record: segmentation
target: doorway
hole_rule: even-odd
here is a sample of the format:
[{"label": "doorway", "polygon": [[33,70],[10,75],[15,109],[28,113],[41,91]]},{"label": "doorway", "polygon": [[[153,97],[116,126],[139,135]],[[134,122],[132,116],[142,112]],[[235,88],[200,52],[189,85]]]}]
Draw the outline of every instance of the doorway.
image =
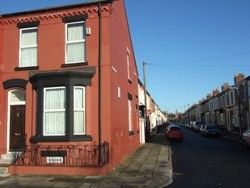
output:
[{"label": "doorway", "polygon": [[15,150],[23,150],[25,146],[25,105],[11,105],[10,108],[10,130],[9,145],[9,149],[10,151]]},{"label": "doorway", "polygon": [[22,89],[14,89],[9,91],[9,95],[8,96],[9,98],[8,103],[9,103],[8,107],[9,111],[8,116],[8,131],[7,136],[8,134],[7,143],[7,147],[9,152],[21,150],[24,150],[25,146],[25,91]]}]

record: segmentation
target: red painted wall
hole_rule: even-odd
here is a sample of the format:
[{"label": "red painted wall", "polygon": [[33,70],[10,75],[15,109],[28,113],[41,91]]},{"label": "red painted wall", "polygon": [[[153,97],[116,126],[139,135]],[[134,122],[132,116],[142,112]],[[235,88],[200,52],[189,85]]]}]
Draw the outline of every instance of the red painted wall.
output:
[{"label": "red painted wall", "polygon": [[[124,1],[114,1],[113,5],[114,9],[111,16],[110,33],[111,56],[110,65],[116,70],[111,70],[111,112],[112,116],[111,125],[112,126],[111,131],[112,133],[111,138],[113,157],[113,163],[116,164],[125,158],[139,147],[140,143],[139,144],[138,109],[137,110],[138,102],[138,87],[137,85],[138,75],[134,55],[127,19],[125,8]],[[129,135],[128,117],[128,93],[132,94],[132,98],[133,124],[132,129],[134,133],[133,135]],[[127,49],[129,49],[130,53],[129,57],[130,61],[130,77],[131,83],[128,82],[127,63]],[[118,86],[121,90],[121,98],[118,97]]]},{"label": "red painted wall", "polygon": [[[63,23],[61,18],[53,18],[55,19],[40,20],[40,24],[38,28],[38,59],[39,71],[61,69],[61,65],[65,64],[65,32],[65,24]],[[7,80],[16,78],[29,80],[29,71],[14,71],[15,67],[18,67],[19,59],[19,30],[16,25],[16,23],[4,25],[3,50],[3,61],[4,65],[3,76],[3,80]],[[97,139],[96,133],[97,127],[97,121],[96,117],[97,111],[97,105],[96,101],[97,95],[97,73],[92,79],[92,83],[91,87],[86,87],[87,112],[87,132],[93,136],[95,143]],[[86,23],[87,27],[91,27],[93,31],[91,35],[87,37],[87,58],[89,66],[97,66],[98,38],[97,26],[98,22],[97,18],[94,19],[88,19]],[[34,93],[33,95],[32,86],[29,82],[26,89],[26,131],[28,138],[34,133],[34,125],[35,113],[33,107],[36,103]],[[5,97],[1,99],[1,105],[4,105],[2,109],[7,109],[7,92],[9,91],[4,91]],[[3,122],[6,130],[7,119],[3,118]],[[7,117],[7,111],[5,111],[3,117]],[[61,10],[67,14],[67,11]],[[3,89],[0,90],[3,92]]]},{"label": "red painted wall", "polygon": [[[103,174],[111,170],[111,169],[139,147],[138,109],[136,109],[138,103],[137,72],[127,21],[123,0],[113,1],[113,10],[111,14],[107,11],[102,11],[102,63],[101,67],[102,81],[102,142],[107,141],[110,145],[110,163],[102,168],[89,168],[85,171],[81,169],[75,169],[69,168],[63,171],[59,168],[41,168],[45,174],[85,174],[83,175]],[[61,69],[61,65],[65,64],[65,25],[60,17],[52,16],[42,17],[44,13],[36,13],[22,16],[29,17],[37,16],[40,20],[40,24],[38,28],[38,60],[39,70],[52,70]],[[18,67],[19,35],[19,30],[16,26],[16,21],[11,23],[3,24],[3,32],[0,31],[0,56],[4,65],[1,82],[7,80],[16,78],[29,80],[29,71],[15,71],[15,67]],[[87,133],[93,137],[93,143],[98,144],[98,71],[91,80],[91,86],[86,87],[86,122]],[[86,38],[88,66],[95,66],[97,70],[98,60],[98,22],[97,11],[90,12],[85,7],[79,7],[66,10],[52,11],[48,13],[60,13],[67,14],[75,10],[88,12],[89,16],[86,22],[87,27],[91,28],[91,35]],[[29,82],[26,89],[26,116],[25,129],[27,136],[27,144],[30,137],[35,134],[36,120],[36,94]],[[8,99],[7,95],[8,91],[4,91],[0,83],[0,93],[2,97],[0,99],[0,146],[0,154],[6,153],[7,114]],[[133,127],[134,135],[129,136],[128,125],[128,92],[133,96]],[[29,174],[33,172],[34,168],[30,167],[11,167],[10,172],[16,174],[24,173]],[[127,47],[130,51],[130,62],[131,80],[132,84],[128,83],[126,57],[127,59]],[[121,87],[121,98],[117,98],[117,87]],[[6,21],[15,19],[20,17],[13,17],[11,18],[6,18]],[[116,74],[112,68],[112,65],[117,70]],[[66,143],[59,144],[76,144],[78,143]]]}]

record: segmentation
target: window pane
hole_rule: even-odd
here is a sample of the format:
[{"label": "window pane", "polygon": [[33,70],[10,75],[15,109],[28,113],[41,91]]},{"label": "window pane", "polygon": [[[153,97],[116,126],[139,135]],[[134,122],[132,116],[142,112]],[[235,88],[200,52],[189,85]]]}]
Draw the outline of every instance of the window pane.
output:
[{"label": "window pane", "polygon": [[37,48],[35,47],[33,48],[22,48],[21,51],[21,56],[20,65],[21,67],[36,66],[37,64]]},{"label": "window pane", "polygon": [[10,92],[10,103],[21,102],[25,102],[25,94],[24,90],[16,89]]},{"label": "window pane", "polygon": [[80,42],[82,43],[78,43],[68,44],[67,47],[67,61],[70,62],[74,63],[77,62],[84,62],[85,60],[84,55],[85,57],[85,53],[84,42]]},{"label": "window pane", "polygon": [[82,134],[84,133],[85,119],[84,115],[85,99],[85,88],[83,87],[75,87],[74,90],[74,134]]},{"label": "window pane", "polygon": [[22,31],[21,42],[21,46],[37,45],[37,29],[33,29],[31,30],[24,30]]},{"label": "window pane", "polygon": [[74,108],[77,109],[82,109],[84,108],[84,104],[83,99],[84,101],[83,96],[84,98],[83,94],[84,96],[83,92],[83,88],[75,88],[74,95],[74,100],[75,104]]},{"label": "window pane", "polygon": [[44,132],[45,135],[64,135],[65,133],[65,112],[45,112],[45,116],[44,121],[45,121]]},{"label": "window pane", "polygon": [[85,120],[84,115],[84,111],[75,111],[74,114],[74,134],[80,134],[84,133],[84,118]]},{"label": "window pane", "polygon": [[45,93],[44,108],[45,112],[44,113],[44,134],[47,135],[64,135],[65,133],[65,88],[53,88],[51,89],[45,89]]},{"label": "window pane", "polygon": [[65,88],[62,88],[58,89],[52,89],[46,90],[45,97],[45,109],[48,110],[65,109]]},{"label": "window pane", "polygon": [[75,41],[84,40],[85,36],[84,25],[84,23],[81,23],[77,24],[69,24],[67,30],[68,36],[67,40],[68,42],[73,41]]}]

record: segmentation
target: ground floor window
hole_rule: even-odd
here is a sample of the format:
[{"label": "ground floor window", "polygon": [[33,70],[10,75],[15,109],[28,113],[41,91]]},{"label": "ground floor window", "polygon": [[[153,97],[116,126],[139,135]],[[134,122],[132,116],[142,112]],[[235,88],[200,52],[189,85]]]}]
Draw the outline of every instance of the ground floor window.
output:
[{"label": "ground floor window", "polygon": [[65,111],[66,113],[65,106],[66,100],[65,96],[66,92],[65,91],[65,87],[55,87],[50,88],[45,88],[44,91],[44,113],[43,130],[44,130],[43,134],[46,136],[61,135],[65,135]]},{"label": "ground floor window", "polygon": [[89,135],[87,135],[86,126],[86,107],[85,109],[86,102],[85,98],[86,92],[86,88],[90,87],[91,79],[95,72],[95,69],[87,68],[89,69],[76,70],[78,71],[73,70],[69,71],[70,70],[55,72],[37,73],[30,78],[30,82],[32,83],[33,87],[36,91],[37,95],[37,114],[36,135],[32,137],[31,142],[48,142],[52,141],[56,142],[75,141],[90,141],[94,139]]},{"label": "ground floor window", "polygon": [[[43,105],[44,109],[43,118],[43,136],[61,136],[65,135],[66,131],[66,118],[70,119],[71,114],[70,113],[71,109],[71,105],[67,105],[72,99],[74,96],[73,117],[73,123],[74,135],[81,135],[85,134],[85,86],[73,86],[73,95],[69,94],[65,95],[70,92],[66,90],[66,87],[52,87],[44,88],[44,98]],[[69,113],[66,113],[66,109],[67,111]]]},{"label": "ground floor window", "polygon": [[128,99],[128,121],[129,131],[132,131],[132,125],[133,127],[132,121],[133,117],[132,119],[132,100]]},{"label": "ground floor window", "polygon": [[74,135],[80,135],[85,133],[85,127],[84,129],[85,121],[85,87],[74,87]]}]

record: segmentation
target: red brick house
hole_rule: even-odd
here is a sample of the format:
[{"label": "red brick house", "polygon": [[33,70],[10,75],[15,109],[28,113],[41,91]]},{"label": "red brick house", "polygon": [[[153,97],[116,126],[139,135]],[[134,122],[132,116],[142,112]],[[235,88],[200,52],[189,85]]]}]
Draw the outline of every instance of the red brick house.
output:
[{"label": "red brick house", "polygon": [[4,164],[8,163],[8,174],[55,174],[78,175],[92,175],[105,174],[111,170],[139,147],[138,98],[137,80],[138,76],[129,29],[124,2],[123,0],[90,0],[81,4],[6,14],[0,17],[0,115],[0,152],[1,156],[0,163]]}]

